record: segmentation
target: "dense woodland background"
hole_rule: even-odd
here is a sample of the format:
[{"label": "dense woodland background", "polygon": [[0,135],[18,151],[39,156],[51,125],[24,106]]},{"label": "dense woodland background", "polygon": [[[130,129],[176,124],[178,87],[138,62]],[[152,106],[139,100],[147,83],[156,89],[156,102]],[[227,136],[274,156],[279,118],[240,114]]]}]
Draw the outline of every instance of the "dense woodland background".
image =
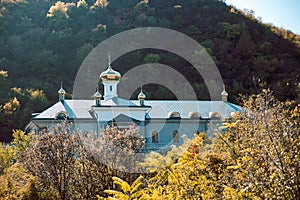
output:
[{"label": "dense woodland background", "polygon": [[[264,24],[258,19],[254,18],[253,11],[245,10],[241,11],[226,5],[224,1],[210,0],[170,0],[166,1],[160,0],[96,0],[66,1],[62,2],[53,0],[0,0],[0,140],[7,141],[11,139],[12,129],[23,129],[29,121],[31,113],[40,112],[48,106],[57,101],[57,91],[62,80],[70,98],[76,73],[83,60],[92,49],[102,41],[113,35],[132,28],[152,26],[169,28],[185,33],[203,45],[214,59],[222,75],[230,96],[230,101],[237,102],[236,97],[240,94],[251,94],[267,87],[274,91],[275,97],[280,100],[299,100],[300,64],[300,36],[284,29],[275,27],[271,24]],[[149,62],[158,62],[168,65],[173,66],[190,80],[200,99],[208,99],[206,88],[197,75],[193,75],[193,69],[183,60],[175,55],[166,52],[148,49],[129,53],[121,57],[113,63],[114,68],[123,73],[137,65]],[[163,99],[171,99],[175,97],[163,86],[149,85],[144,88],[148,98]]]}]

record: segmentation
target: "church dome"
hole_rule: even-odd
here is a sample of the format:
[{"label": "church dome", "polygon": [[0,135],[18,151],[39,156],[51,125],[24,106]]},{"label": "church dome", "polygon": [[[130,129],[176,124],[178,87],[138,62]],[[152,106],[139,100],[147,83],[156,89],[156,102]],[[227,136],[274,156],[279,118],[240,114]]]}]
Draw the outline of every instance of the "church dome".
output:
[{"label": "church dome", "polygon": [[222,96],[228,96],[228,94],[225,88],[225,85],[223,85],[223,91],[221,93]]},{"label": "church dome", "polygon": [[67,93],[65,91],[62,87],[58,90],[58,94],[61,95],[65,95]]},{"label": "church dome", "polygon": [[121,76],[122,75],[118,72],[112,69],[110,65],[109,66],[107,69],[108,70],[106,70],[100,74],[100,77],[102,81],[109,80],[116,80],[116,81],[120,80]]},{"label": "church dome", "polygon": [[61,83],[61,87],[58,91],[59,100],[62,101],[65,99],[65,95],[66,93],[62,86],[62,81]]},{"label": "church dome", "polygon": [[228,96],[228,94],[226,90],[223,90],[221,94],[223,96]]},{"label": "church dome", "polygon": [[141,100],[145,100],[146,99],[146,95],[141,91],[138,96],[138,99]]},{"label": "church dome", "polygon": [[141,100],[145,100],[146,99],[146,95],[143,93],[143,89],[141,85],[141,90],[138,96],[138,99]]},{"label": "church dome", "polygon": [[101,93],[97,90],[95,94],[94,93],[94,98],[97,99],[101,99],[102,97]]},{"label": "church dome", "polygon": [[62,95],[66,94],[66,91],[62,88],[60,88],[57,93]]},{"label": "church dome", "polygon": [[225,85],[223,85],[223,91],[221,92],[222,100],[223,102],[227,102],[228,93],[227,92],[225,88]]}]

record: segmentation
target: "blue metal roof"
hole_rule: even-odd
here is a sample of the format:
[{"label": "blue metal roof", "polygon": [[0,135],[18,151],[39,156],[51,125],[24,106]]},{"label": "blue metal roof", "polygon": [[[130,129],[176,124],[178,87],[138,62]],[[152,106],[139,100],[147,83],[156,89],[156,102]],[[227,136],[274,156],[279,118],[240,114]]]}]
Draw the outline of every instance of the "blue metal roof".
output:
[{"label": "blue metal roof", "polygon": [[92,119],[92,118],[88,111],[95,102],[94,100],[63,100],[65,101],[60,101],[55,104],[44,111],[32,119],[55,119],[57,114],[61,112],[63,112],[67,113],[70,118],[80,118],[84,119],[85,118]]},{"label": "blue metal roof", "polygon": [[133,101],[120,98],[116,97],[114,97],[112,98],[107,100],[103,100],[101,101],[101,105],[106,106],[139,106],[133,102]]},{"label": "blue metal roof", "polygon": [[[228,102],[218,101],[188,101],[166,100],[145,100],[145,106],[151,106],[148,116],[151,118],[167,118],[171,112],[178,112],[182,118],[189,118],[190,112],[198,112],[202,118],[209,118],[209,112],[217,112],[221,114],[224,118],[230,118],[232,113],[238,111],[242,112],[242,107]],[[55,119],[58,113],[63,112],[67,113],[70,118],[77,119],[92,119],[92,117],[88,112],[91,107],[95,105],[95,100],[63,100],[65,101],[60,101],[55,104],[36,116],[32,119]],[[127,100],[115,97],[106,101],[102,100],[100,105],[107,106],[111,106],[115,107],[120,106],[138,106],[140,105],[138,100]]]},{"label": "blue metal roof", "polygon": [[[149,105],[153,108],[151,110],[149,113],[150,118],[168,118],[170,112],[177,112],[180,114],[181,118],[190,118],[189,114],[192,112],[198,112],[202,118],[209,118],[209,113],[212,112],[216,112],[220,113],[223,117],[227,118],[231,118],[231,114],[234,112],[238,112],[238,111],[242,112],[243,108],[239,106],[228,102],[218,101],[186,101],[166,100],[146,100],[145,103],[146,106]],[[133,101],[136,102],[138,101]]]}]

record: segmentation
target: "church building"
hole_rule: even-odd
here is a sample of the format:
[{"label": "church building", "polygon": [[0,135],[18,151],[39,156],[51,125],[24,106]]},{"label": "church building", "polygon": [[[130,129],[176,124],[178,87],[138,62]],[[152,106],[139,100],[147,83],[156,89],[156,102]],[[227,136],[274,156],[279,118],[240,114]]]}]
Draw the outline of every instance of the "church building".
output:
[{"label": "church building", "polygon": [[65,119],[74,123],[74,127],[82,132],[94,132],[98,135],[101,134],[101,129],[113,125],[121,129],[126,129],[133,125],[137,126],[141,135],[146,140],[145,151],[157,150],[167,148],[171,145],[179,145],[183,143],[183,135],[191,139],[195,132],[209,131],[214,127],[221,126],[224,121],[229,120],[234,113],[243,111],[241,107],[227,101],[228,94],[225,90],[225,86],[220,96],[220,101],[209,101],[169,100],[147,100],[146,96],[143,92],[142,88],[136,100],[131,100],[123,99],[118,97],[117,86],[121,77],[120,73],[112,69],[110,63],[107,70],[100,74],[101,81],[104,86],[104,93],[102,99],[102,95],[98,90],[94,95],[94,99],[80,100],[65,99],[65,90],[61,87],[58,93],[59,101],[41,113],[33,115],[31,121],[26,129],[37,134],[43,129],[50,129]]}]

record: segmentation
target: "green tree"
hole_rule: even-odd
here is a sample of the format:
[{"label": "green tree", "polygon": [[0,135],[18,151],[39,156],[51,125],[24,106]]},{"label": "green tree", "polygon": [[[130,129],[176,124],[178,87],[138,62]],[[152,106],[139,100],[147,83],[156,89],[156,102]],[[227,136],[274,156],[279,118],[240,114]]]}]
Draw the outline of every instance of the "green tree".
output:
[{"label": "green tree", "polygon": [[223,34],[225,35],[227,39],[232,40],[236,38],[236,37],[240,35],[239,28],[237,24],[231,24],[227,22],[224,22],[220,23],[222,35]]}]

